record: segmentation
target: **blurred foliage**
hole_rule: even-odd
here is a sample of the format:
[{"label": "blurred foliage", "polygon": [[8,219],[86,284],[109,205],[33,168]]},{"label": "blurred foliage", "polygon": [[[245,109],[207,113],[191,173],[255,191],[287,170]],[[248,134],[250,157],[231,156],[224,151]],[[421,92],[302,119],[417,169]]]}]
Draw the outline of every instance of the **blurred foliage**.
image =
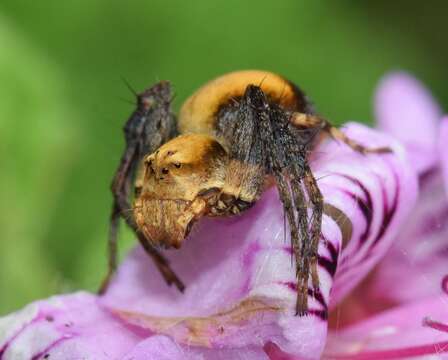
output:
[{"label": "blurred foliage", "polygon": [[[424,8],[416,1],[312,1],[181,1],[132,1],[100,0],[56,1],[2,0],[0,9],[0,314],[13,310],[36,298],[81,287],[94,290],[105,272],[105,250],[110,202],[109,183],[123,147],[121,128],[132,109],[133,97],[120,78],[125,77],[138,91],[160,79],[170,79],[175,86],[177,107],[196,87],[215,76],[231,70],[250,68],[268,69],[282,74],[296,82],[309,93],[321,112],[338,124],[350,119],[372,121],[371,96],[378,79],[388,70],[405,69],[414,73],[432,88],[443,104],[448,103],[448,93],[443,91],[447,75],[446,25],[443,18],[448,6],[444,1],[426,2]],[[134,244],[128,231],[122,250]]]}]

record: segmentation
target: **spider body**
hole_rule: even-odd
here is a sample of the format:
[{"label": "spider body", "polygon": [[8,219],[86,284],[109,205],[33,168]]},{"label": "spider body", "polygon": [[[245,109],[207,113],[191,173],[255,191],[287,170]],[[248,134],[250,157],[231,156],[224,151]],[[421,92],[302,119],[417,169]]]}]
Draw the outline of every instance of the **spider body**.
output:
[{"label": "spider body", "polygon": [[[178,248],[187,235],[194,222],[202,216],[221,216],[238,214],[253,205],[259,198],[265,187],[266,177],[269,173],[266,168],[267,160],[254,159],[252,164],[244,159],[248,154],[249,148],[237,155],[238,146],[242,139],[234,139],[241,134],[235,131],[244,120],[248,107],[260,112],[264,106],[274,107],[288,115],[298,112],[311,111],[311,106],[301,91],[291,83],[275,74],[261,71],[241,71],[228,74],[211,81],[202,87],[186,100],[179,113],[178,132],[183,135],[170,140],[154,153],[146,156],[142,192],[135,202],[134,211],[138,226],[150,240],[154,246],[174,247]],[[261,144],[255,144],[254,151],[260,151]],[[246,138],[246,144],[257,139]],[[252,84],[259,85],[248,88]]]},{"label": "spider body", "polygon": [[[262,71],[241,71],[225,75],[206,84],[184,102],[177,121],[170,109],[170,94],[167,82],[159,83],[137,96],[137,108],[125,126],[126,148],[112,185],[114,200],[111,222],[109,273],[102,287],[103,292],[116,265],[116,232],[119,218],[123,217],[136,233],[142,245],[155,262],[167,282],[183,290],[184,286],[158,251],[159,247],[180,247],[194,224],[204,216],[228,216],[242,213],[256,202],[267,187],[276,185],[289,226],[298,290],[295,314],[306,315],[309,280],[317,292],[319,284],[317,269],[317,252],[320,236],[323,207],[323,199],[308,163],[307,156],[322,134],[327,134],[344,142],[355,150],[363,153],[383,151],[388,149],[367,149],[350,139],[324,119],[314,113],[313,107],[303,92],[290,82],[275,74]],[[130,207],[130,190],[135,179],[135,195],[132,220],[124,215]]]}]

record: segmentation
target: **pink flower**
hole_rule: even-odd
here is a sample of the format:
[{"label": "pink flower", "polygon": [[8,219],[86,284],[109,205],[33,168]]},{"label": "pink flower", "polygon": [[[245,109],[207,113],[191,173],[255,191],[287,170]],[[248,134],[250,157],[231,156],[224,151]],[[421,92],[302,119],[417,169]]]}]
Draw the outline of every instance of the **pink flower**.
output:
[{"label": "pink flower", "polygon": [[[442,159],[435,138],[448,139],[448,119],[439,127],[440,112],[427,93],[409,76],[397,74],[385,79],[379,89],[376,103],[381,132],[353,123],[346,125],[347,134],[369,146],[391,146],[394,154],[361,156],[335,141],[328,141],[316,150],[312,163],[327,205],[319,253],[320,293],[309,292],[310,315],[303,317],[294,317],[295,287],[289,240],[276,190],[267,191],[255,207],[240,217],[202,221],[181,250],[166,253],[188,287],[184,295],[167,286],[140,248],[135,249],[122,264],[110,289],[102,299],[85,292],[58,296],[31,304],[23,309],[0,320],[0,360],[15,359],[306,359],[319,357],[357,359],[391,358],[448,351],[448,295],[442,291],[442,282],[448,287],[442,264],[448,256],[448,224],[445,217],[438,218],[448,207],[446,195],[441,193],[440,163],[448,166],[448,158]],[[352,327],[338,328],[337,314],[341,322],[357,321]],[[417,207],[418,181],[422,187]],[[327,334],[329,312],[332,326]],[[347,303],[353,307],[346,315]]]},{"label": "pink flower", "polygon": [[[448,358],[448,156],[445,147],[448,142],[448,117],[442,118],[441,111],[428,92],[418,81],[403,72],[387,76],[379,86],[376,99],[376,109],[379,128],[401,140],[405,145],[410,161],[418,174],[420,191],[418,201],[386,255],[360,289],[347,299],[346,306],[341,306],[342,311],[347,311],[347,305],[353,309],[350,320],[358,323],[342,330],[330,332],[325,352],[327,358],[356,359],[386,359],[411,358],[428,355],[432,358]],[[388,309],[378,314],[378,308]]]}]

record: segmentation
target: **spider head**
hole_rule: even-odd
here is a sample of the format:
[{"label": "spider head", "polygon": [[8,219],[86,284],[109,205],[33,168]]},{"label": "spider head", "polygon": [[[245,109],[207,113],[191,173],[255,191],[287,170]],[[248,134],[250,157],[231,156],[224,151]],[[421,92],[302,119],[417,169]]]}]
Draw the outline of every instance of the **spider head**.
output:
[{"label": "spider head", "polygon": [[227,160],[227,153],[217,140],[207,135],[189,134],[179,136],[161,146],[157,151],[145,157],[144,161],[143,178],[141,190],[134,204],[134,215],[139,228],[150,242],[156,246],[179,248],[195,222],[209,211],[213,198],[223,187]]}]

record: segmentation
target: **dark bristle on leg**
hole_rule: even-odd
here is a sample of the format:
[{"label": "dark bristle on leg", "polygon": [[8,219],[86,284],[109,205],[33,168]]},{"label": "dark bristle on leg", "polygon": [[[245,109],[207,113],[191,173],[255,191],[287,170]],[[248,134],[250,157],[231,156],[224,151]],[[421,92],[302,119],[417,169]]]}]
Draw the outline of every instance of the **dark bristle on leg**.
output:
[{"label": "dark bristle on leg", "polygon": [[171,94],[170,83],[163,81],[137,95],[137,107],[125,125],[124,129],[125,137],[125,150],[121,158],[119,166],[112,181],[111,190],[114,197],[110,222],[110,228],[108,244],[109,261],[107,274],[99,290],[100,295],[105,292],[117,266],[117,240],[120,217],[124,219],[127,224],[134,232],[148,255],[152,258],[168,285],[174,284],[180,291],[184,290],[185,286],[170,267],[167,260],[153,247],[138,229],[132,215],[128,212],[132,208],[131,204],[132,188],[135,181],[137,172],[144,156],[154,151],[164,143],[176,135],[176,119],[170,108]]}]

